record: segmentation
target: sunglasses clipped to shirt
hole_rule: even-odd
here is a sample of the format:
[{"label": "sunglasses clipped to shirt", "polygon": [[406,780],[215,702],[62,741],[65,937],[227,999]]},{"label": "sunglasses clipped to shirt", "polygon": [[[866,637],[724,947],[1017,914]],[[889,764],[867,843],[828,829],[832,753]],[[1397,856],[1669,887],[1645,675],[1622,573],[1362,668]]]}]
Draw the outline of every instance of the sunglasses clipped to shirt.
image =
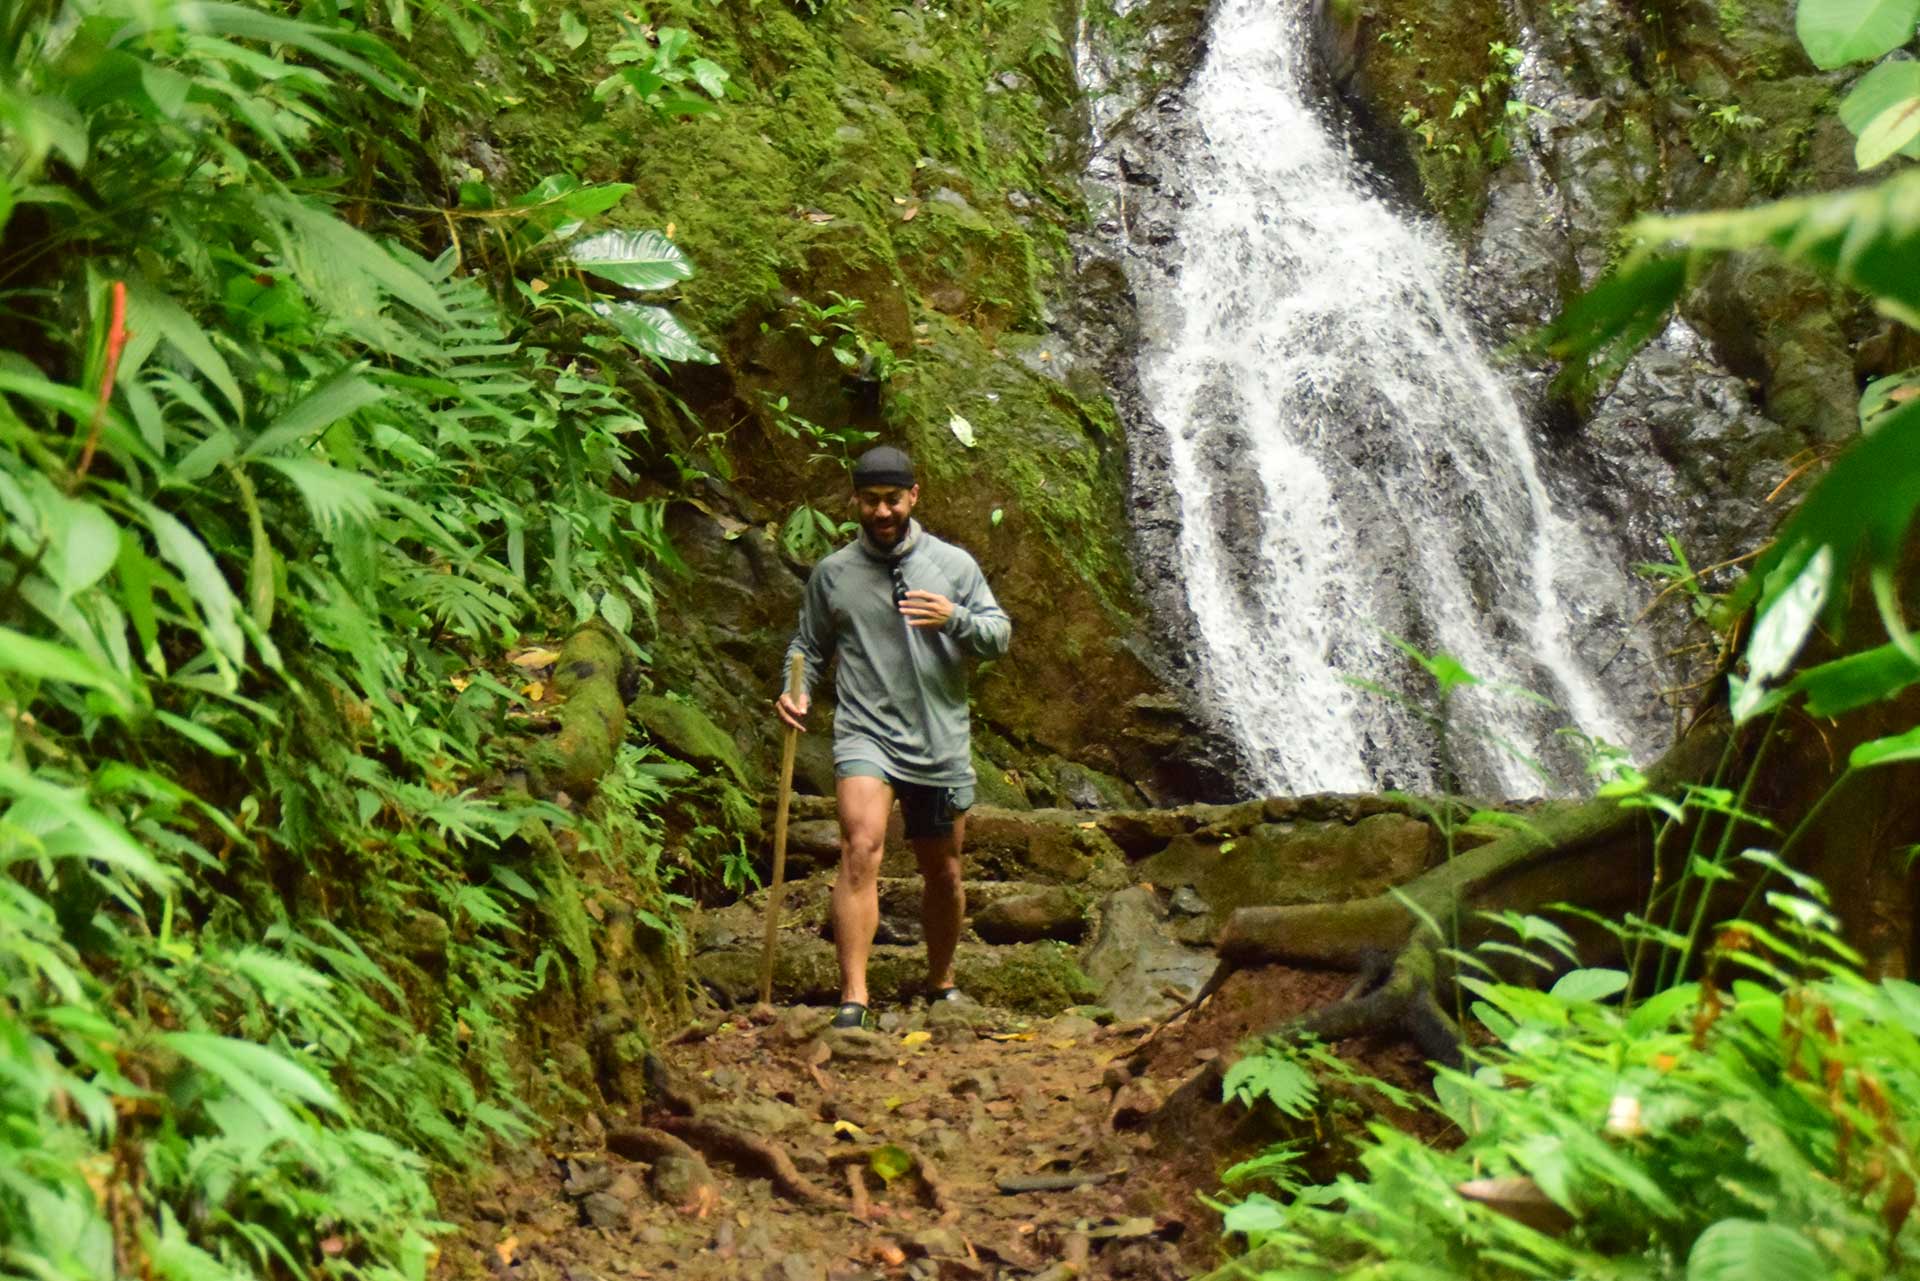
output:
[{"label": "sunglasses clipped to shirt", "polygon": [[897,564],[891,568],[893,589],[892,594],[896,607],[903,605],[909,589],[905,579],[902,567]]}]

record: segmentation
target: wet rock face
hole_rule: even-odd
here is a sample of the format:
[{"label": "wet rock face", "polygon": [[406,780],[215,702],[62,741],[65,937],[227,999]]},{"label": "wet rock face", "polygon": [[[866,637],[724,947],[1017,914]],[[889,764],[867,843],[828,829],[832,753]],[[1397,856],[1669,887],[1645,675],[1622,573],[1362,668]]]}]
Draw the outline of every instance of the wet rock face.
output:
[{"label": "wet rock face", "polygon": [[[1819,73],[1807,62],[1793,33],[1793,5],[1777,0],[1729,9],[1691,0],[1650,10],[1617,5],[1442,0],[1436,5],[1316,6],[1316,53],[1340,108],[1394,122],[1409,95],[1409,68],[1436,79],[1459,55],[1435,46],[1436,33],[1477,22],[1476,47],[1496,39],[1523,51],[1508,91],[1522,109],[1508,160],[1486,172],[1477,204],[1439,209],[1463,246],[1475,315],[1495,345],[1513,342],[1548,321],[1605,270],[1629,221],[1652,211],[1738,207],[1799,190],[1824,190],[1856,181],[1830,109],[1853,72]],[[1672,534],[1696,566],[1721,561],[1756,546],[1783,509],[1763,501],[1803,449],[1844,439],[1856,431],[1854,400],[1866,371],[1895,369],[1894,353],[1870,346],[1874,328],[1813,277],[1758,254],[1718,263],[1683,304],[1680,316],[1610,382],[1571,404],[1548,388],[1554,366],[1524,358],[1511,372],[1553,461],[1547,480],[1558,502],[1585,525],[1609,532],[1623,561],[1670,560],[1665,538]],[[1687,622],[1680,610],[1655,619],[1662,651],[1674,649]],[[1405,129],[1389,129],[1402,155],[1424,160],[1421,141]],[[1682,685],[1692,674],[1670,669],[1657,684]],[[1399,188],[1417,204],[1446,193]]]}]

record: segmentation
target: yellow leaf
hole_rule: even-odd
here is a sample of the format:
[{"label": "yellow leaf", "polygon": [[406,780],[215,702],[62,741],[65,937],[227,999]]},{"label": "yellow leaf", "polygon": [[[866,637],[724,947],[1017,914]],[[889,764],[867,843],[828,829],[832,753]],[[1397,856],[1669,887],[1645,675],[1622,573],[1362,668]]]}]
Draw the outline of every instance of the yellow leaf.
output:
[{"label": "yellow leaf", "polygon": [[542,700],[545,690],[545,683],[541,681],[533,681],[523,686],[520,692],[531,701],[538,702]]},{"label": "yellow leaf", "polygon": [[843,1136],[851,1140],[857,1140],[865,1137],[866,1133],[861,1127],[849,1121],[843,1120],[836,1120],[833,1124],[832,1131],[836,1137]]},{"label": "yellow leaf", "polygon": [[911,221],[916,218],[920,210],[920,206],[914,205],[908,207],[902,212],[902,221]]},{"label": "yellow leaf", "polygon": [[1035,1034],[1029,1031],[1008,1033],[1002,1032],[987,1032],[980,1034],[986,1039],[998,1042],[1029,1042],[1035,1040]]},{"label": "yellow leaf", "polygon": [[896,1110],[904,1104],[905,1100],[902,1096],[891,1096],[884,1101],[885,1108],[890,1111]]},{"label": "yellow leaf", "polygon": [[510,663],[524,669],[533,669],[551,666],[556,663],[560,655],[558,651],[541,647],[536,647],[509,658]]},{"label": "yellow leaf", "polygon": [[897,205],[906,205],[908,202],[907,198],[903,197],[893,197],[893,202]]},{"label": "yellow leaf", "polygon": [[518,1245],[517,1237],[510,1236],[495,1244],[495,1251],[503,1266],[511,1266],[514,1260]]},{"label": "yellow leaf", "polygon": [[529,282],[529,290],[536,295],[543,293],[549,288],[548,284],[543,279],[535,278]]},{"label": "yellow leaf", "polygon": [[456,691],[463,692],[471,686],[472,681],[469,677],[456,675],[449,678],[449,683]]},{"label": "yellow leaf", "polygon": [[670,240],[674,238],[676,231],[676,224],[670,221],[666,226],[664,234]]},{"label": "yellow leaf", "polygon": [[902,1039],[904,1045],[911,1047],[929,1042],[932,1038],[931,1033],[925,1030],[915,1030],[905,1034]]}]

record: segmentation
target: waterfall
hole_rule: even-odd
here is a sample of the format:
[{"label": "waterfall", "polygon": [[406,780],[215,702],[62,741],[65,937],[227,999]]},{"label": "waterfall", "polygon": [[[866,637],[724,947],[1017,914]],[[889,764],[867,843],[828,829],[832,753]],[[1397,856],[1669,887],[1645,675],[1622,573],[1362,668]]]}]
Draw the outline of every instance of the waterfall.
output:
[{"label": "waterfall", "polygon": [[1143,407],[1164,436],[1166,471],[1177,494],[1179,556],[1205,690],[1243,743],[1260,785],[1275,792],[1433,786],[1441,780],[1440,734],[1411,706],[1432,692],[1390,637],[1451,656],[1482,682],[1454,692],[1447,719],[1451,761],[1466,787],[1514,796],[1578,787],[1580,760],[1556,731],[1566,724],[1641,754],[1648,745],[1637,713],[1598,673],[1634,618],[1631,587],[1617,552],[1556,507],[1536,459],[1527,423],[1459,307],[1458,269],[1438,232],[1389,208],[1311,100],[1304,0],[1218,0],[1205,58],[1186,90],[1180,155],[1160,158],[1184,189],[1174,213],[1172,270],[1132,271],[1143,330],[1137,365]]}]

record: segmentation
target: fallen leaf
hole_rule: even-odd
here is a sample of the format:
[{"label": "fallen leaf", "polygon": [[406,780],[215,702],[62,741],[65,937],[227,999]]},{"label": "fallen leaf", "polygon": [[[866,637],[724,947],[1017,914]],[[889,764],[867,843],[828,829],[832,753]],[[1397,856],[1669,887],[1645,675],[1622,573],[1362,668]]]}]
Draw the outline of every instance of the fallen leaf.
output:
[{"label": "fallen leaf", "polygon": [[1050,362],[1053,358],[1051,352],[1043,350],[1039,355],[1039,359],[1043,362]]},{"label": "fallen leaf", "polygon": [[674,238],[676,230],[676,224],[670,221],[665,228],[664,235],[670,240]]},{"label": "fallen leaf", "polygon": [[957,413],[953,413],[948,424],[950,430],[963,446],[970,448],[975,447],[976,439],[973,427],[967,419]]},{"label": "fallen leaf", "polygon": [[1096,821],[1086,821],[1078,824],[1079,827],[1085,829],[1097,829],[1099,825]]},{"label": "fallen leaf", "polygon": [[1029,1042],[1035,1040],[1035,1034],[1030,1031],[1025,1032],[984,1032],[979,1034],[985,1039],[997,1042]]},{"label": "fallen leaf", "polygon": [[897,1096],[891,1096],[884,1101],[883,1106],[890,1111],[898,1110],[905,1102],[904,1097],[896,1095]]},{"label": "fallen leaf", "polygon": [[856,1140],[866,1137],[866,1132],[859,1126],[849,1121],[843,1120],[837,1120],[833,1123],[832,1132],[837,1137],[845,1137],[852,1140]]},{"label": "fallen leaf", "polygon": [[916,218],[921,209],[918,205],[906,207],[901,216],[903,221],[911,221]]},{"label": "fallen leaf", "polygon": [[536,647],[509,657],[509,662],[516,666],[530,670],[554,665],[560,656],[559,651],[541,647]]},{"label": "fallen leaf", "polygon": [[905,205],[908,203],[908,199],[904,197],[893,197],[893,202],[897,205]]},{"label": "fallen leaf", "polygon": [[331,1258],[340,1256],[346,1250],[346,1243],[343,1237],[336,1235],[331,1235],[319,1241],[319,1247],[323,1256]]},{"label": "fallen leaf", "polygon": [[523,696],[527,697],[530,701],[537,702],[541,701],[544,695],[546,686],[544,681],[533,681],[523,686],[520,691]]},{"label": "fallen leaf", "polygon": [[1532,1179],[1524,1177],[1506,1177],[1473,1180],[1456,1184],[1455,1191],[1464,1198],[1477,1202],[1498,1213],[1546,1233],[1557,1234],[1571,1226],[1573,1220],[1567,1212],[1549,1198]]},{"label": "fallen leaf", "polygon": [[543,293],[549,288],[548,284],[543,279],[535,278],[529,282],[529,291],[537,295]]},{"label": "fallen leaf", "polygon": [[518,1247],[518,1239],[514,1236],[509,1236],[503,1240],[497,1243],[494,1248],[502,1266],[512,1266]]},{"label": "fallen leaf", "polygon": [[905,1034],[902,1039],[902,1043],[907,1046],[915,1046],[929,1042],[932,1038],[931,1032],[924,1030],[915,1030]]},{"label": "fallen leaf", "polygon": [[472,685],[472,681],[470,677],[456,675],[449,678],[449,683],[456,691],[463,692]]},{"label": "fallen leaf", "polygon": [[896,1243],[883,1239],[873,1243],[868,1253],[889,1267],[899,1267],[905,1264],[907,1257],[904,1251]]}]

